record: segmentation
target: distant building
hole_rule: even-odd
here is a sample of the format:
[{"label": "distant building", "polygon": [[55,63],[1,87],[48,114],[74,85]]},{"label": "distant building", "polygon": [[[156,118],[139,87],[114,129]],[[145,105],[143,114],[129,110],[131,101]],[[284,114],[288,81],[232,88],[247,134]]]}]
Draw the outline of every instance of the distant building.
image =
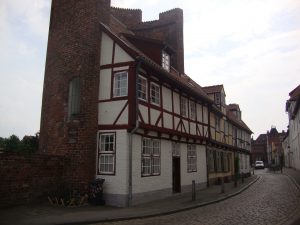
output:
[{"label": "distant building", "polygon": [[290,98],[287,100],[286,105],[286,111],[288,114],[289,121],[288,130],[288,134],[285,139],[284,142],[284,149],[286,161],[287,162],[289,167],[292,167],[299,170],[300,168],[300,109],[299,111],[300,103],[300,86],[299,84],[296,88],[289,93]]},{"label": "distant building", "polygon": [[271,127],[270,131],[269,132],[268,130],[266,134],[260,134],[255,141],[252,138],[251,145],[251,162],[253,163],[256,161],[264,161],[265,165],[269,165],[274,164],[278,165],[282,163],[283,158],[283,151],[282,144],[283,140],[286,135],[286,131],[282,131],[280,134],[277,130],[276,127]]},{"label": "distant building", "polygon": [[260,134],[257,138],[256,140],[251,139],[251,164],[255,163],[255,161],[263,161],[266,166],[268,162],[267,147],[267,134]]}]

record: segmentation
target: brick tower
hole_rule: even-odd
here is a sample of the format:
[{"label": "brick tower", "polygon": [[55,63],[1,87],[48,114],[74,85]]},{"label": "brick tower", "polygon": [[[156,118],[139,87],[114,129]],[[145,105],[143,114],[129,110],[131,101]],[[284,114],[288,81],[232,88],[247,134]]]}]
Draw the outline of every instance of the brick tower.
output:
[{"label": "brick tower", "polygon": [[64,155],[67,160],[65,168],[64,181],[73,188],[77,188],[80,190],[85,190],[89,181],[94,178],[95,171],[96,139],[98,127],[97,104],[98,104],[100,60],[100,49],[101,37],[100,33],[99,22],[109,24],[110,0],[53,0],[52,2],[47,54],[45,70],[40,133],[40,144],[39,149],[40,153],[56,155]]}]

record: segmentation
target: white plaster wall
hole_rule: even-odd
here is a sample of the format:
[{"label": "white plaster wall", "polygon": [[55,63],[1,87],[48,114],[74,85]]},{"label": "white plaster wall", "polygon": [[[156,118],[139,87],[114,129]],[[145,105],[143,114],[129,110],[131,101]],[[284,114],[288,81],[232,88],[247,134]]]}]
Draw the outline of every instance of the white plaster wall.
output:
[{"label": "white plaster wall", "polygon": [[180,103],[179,99],[180,101],[179,97],[179,94],[175,92],[173,92],[173,99],[174,109],[174,113],[179,114],[180,114]]},{"label": "white plaster wall", "polygon": [[190,132],[192,135],[196,135],[196,124],[192,122],[190,124]]},{"label": "white plaster wall", "polygon": [[202,122],[202,105],[198,104],[197,103],[196,109],[197,107],[197,121]]},{"label": "white plaster wall", "polygon": [[141,155],[142,137],[134,134],[133,149],[133,193],[141,193],[151,191],[159,190],[163,189],[172,188],[172,162],[171,141],[161,140],[161,174],[158,176],[141,177]]},{"label": "white plaster wall", "polygon": [[[154,109],[150,109],[151,121],[150,121],[152,125],[156,125],[155,124],[160,114],[160,111]],[[159,127],[160,122],[158,125]]]},{"label": "white plaster wall", "polygon": [[169,111],[172,112],[172,96],[171,91],[170,89],[165,87],[164,85],[162,88],[163,105],[163,107],[164,109]]},{"label": "white plaster wall", "polygon": [[[97,178],[101,178],[105,179],[104,185],[103,187],[104,193],[115,194],[128,194],[128,135],[126,130],[119,130],[117,131],[112,131],[112,132],[116,132],[116,174],[114,175],[97,175]],[[97,163],[98,161],[98,155],[97,157]],[[111,131],[104,131],[106,132],[110,132]]]},{"label": "white plaster wall", "polygon": [[103,32],[102,33],[101,50],[100,65],[112,64],[112,57],[113,45],[113,41],[108,35]]},{"label": "white plaster wall", "polygon": [[203,119],[204,121],[203,122],[207,124],[208,124],[208,111],[207,107],[203,106]]},{"label": "white plaster wall", "polygon": [[139,109],[143,118],[143,119],[146,124],[148,124],[148,108],[144,106],[139,104]]},{"label": "white plaster wall", "polygon": [[186,131],[187,134],[189,131],[188,125],[188,121],[183,119],[183,121],[182,119],[185,129],[185,130],[183,128],[183,132]]},{"label": "white plaster wall", "polygon": [[127,54],[120,46],[116,44],[115,48],[115,52],[114,63],[118,63],[125,62],[134,61],[132,57]]},{"label": "white plaster wall", "polygon": [[110,99],[111,91],[111,69],[104,69],[100,71],[99,91],[99,100],[103,100]]},{"label": "white plaster wall", "polygon": [[[122,101],[103,102],[98,104],[98,123],[101,124],[105,125],[106,124],[113,124],[113,123],[121,111],[125,104],[126,104],[127,100],[120,100]],[[121,124],[121,123],[126,124],[128,123],[128,104],[123,112],[124,115],[121,116],[118,123]]]},{"label": "white plaster wall", "polygon": [[[179,121],[180,121],[178,117],[174,117],[174,128],[176,131]],[[179,126],[178,130],[179,128],[179,132],[181,128]]]},{"label": "white plaster wall", "polygon": [[168,113],[165,113],[164,111],[163,115],[164,119],[164,127],[169,129],[173,129],[172,115]]}]

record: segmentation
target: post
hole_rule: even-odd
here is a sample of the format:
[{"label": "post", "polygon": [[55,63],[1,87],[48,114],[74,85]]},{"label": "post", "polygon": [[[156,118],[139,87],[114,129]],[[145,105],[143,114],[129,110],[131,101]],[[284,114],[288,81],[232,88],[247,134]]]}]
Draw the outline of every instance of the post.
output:
[{"label": "post", "polygon": [[196,193],[195,184],[195,180],[192,180],[192,201],[195,201],[196,199]]},{"label": "post", "polygon": [[241,173],[242,179],[242,183],[244,183],[244,173]]},{"label": "post", "polygon": [[223,175],[221,178],[221,193],[225,193],[224,179]]}]

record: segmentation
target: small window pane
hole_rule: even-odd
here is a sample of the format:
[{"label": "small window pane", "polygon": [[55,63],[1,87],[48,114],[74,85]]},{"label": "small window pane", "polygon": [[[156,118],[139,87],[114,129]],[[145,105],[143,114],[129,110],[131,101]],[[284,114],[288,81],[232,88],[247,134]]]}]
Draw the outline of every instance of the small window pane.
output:
[{"label": "small window pane", "polygon": [[153,103],[159,105],[160,103],[160,87],[157,85],[153,83],[151,83],[150,87],[151,103]]},{"label": "small window pane", "polygon": [[127,72],[125,71],[123,72],[115,73],[114,76],[114,89],[113,93],[114,97],[116,97],[127,96],[128,92],[128,83]]},{"label": "small window pane", "polygon": [[143,77],[139,76],[138,79],[138,98],[140,99],[147,100],[147,80]]}]

